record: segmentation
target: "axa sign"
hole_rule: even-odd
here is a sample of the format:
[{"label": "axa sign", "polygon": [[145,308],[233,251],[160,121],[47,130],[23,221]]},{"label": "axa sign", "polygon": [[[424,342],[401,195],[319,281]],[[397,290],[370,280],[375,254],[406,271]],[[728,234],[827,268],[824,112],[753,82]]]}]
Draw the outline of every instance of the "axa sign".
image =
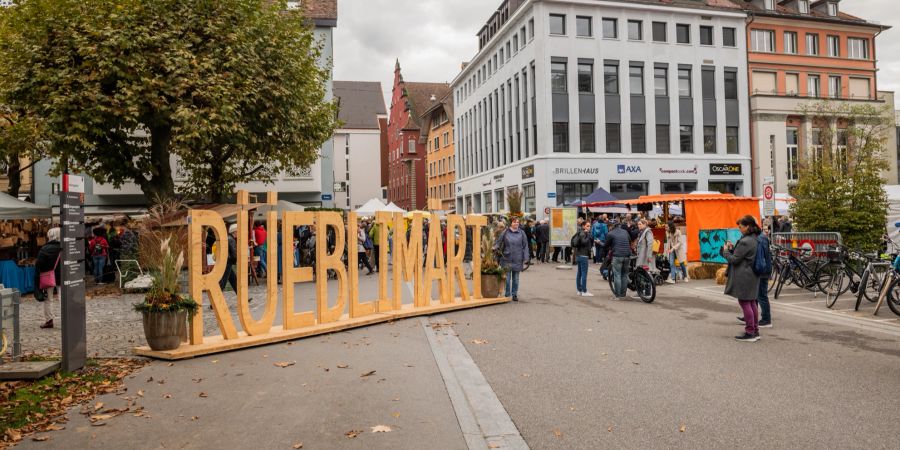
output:
[{"label": "axa sign", "polygon": [[630,166],[621,164],[617,166],[617,174],[638,173],[642,173],[641,168],[640,166]]}]

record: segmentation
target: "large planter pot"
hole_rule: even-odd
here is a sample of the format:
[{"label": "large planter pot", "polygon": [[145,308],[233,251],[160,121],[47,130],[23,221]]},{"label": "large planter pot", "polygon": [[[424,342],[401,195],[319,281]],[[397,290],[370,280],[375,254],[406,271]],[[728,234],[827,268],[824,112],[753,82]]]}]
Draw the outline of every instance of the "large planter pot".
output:
[{"label": "large planter pot", "polygon": [[504,284],[504,276],[491,274],[481,274],[481,291],[484,298],[500,298],[501,289]]},{"label": "large planter pot", "polygon": [[164,351],[177,349],[180,345],[182,341],[182,336],[186,330],[187,311],[164,312],[142,312],[144,332],[147,341],[150,348],[155,351]]}]

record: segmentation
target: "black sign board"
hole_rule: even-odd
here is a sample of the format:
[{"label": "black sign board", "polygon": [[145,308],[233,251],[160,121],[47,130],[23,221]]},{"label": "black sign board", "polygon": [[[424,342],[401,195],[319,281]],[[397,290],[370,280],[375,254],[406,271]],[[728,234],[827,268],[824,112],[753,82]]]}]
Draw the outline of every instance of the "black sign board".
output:
[{"label": "black sign board", "polygon": [[535,174],[534,165],[530,165],[522,168],[522,173],[521,177],[523,180],[533,178]]},{"label": "black sign board", "polygon": [[82,194],[65,192],[60,194],[61,242],[63,242],[61,279],[62,289],[61,315],[62,319],[62,369],[70,372],[83,368],[86,361],[86,319],[84,278],[85,274],[84,259],[84,212],[82,204]]},{"label": "black sign board", "polygon": [[716,164],[710,164],[710,175],[742,175],[742,164],[736,164],[718,163]]}]

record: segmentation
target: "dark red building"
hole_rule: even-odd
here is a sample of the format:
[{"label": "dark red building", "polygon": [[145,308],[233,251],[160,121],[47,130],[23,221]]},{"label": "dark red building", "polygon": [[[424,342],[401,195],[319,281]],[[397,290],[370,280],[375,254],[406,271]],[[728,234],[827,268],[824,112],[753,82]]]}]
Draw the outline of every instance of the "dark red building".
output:
[{"label": "dark red building", "polygon": [[399,62],[396,62],[387,136],[388,144],[387,156],[388,166],[388,200],[407,210],[423,210],[427,208],[426,145],[427,130],[421,131],[420,115],[449,93],[450,88],[448,83],[426,83],[404,82]]}]

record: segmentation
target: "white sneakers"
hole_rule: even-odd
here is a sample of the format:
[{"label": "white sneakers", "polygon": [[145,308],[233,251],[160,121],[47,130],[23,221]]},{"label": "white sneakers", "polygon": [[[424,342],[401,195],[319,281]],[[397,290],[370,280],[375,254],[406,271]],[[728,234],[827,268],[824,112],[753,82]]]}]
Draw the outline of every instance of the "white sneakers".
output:
[{"label": "white sneakers", "polygon": [[592,293],[588,292],[585,292],[581,293],[581,296],[588,297],[594,297],[594,295]]},{"label": "white sneakers", "polygon": [[675,284],[675,281],[670,279],[668,279],[664,282],[667,284]]}]

